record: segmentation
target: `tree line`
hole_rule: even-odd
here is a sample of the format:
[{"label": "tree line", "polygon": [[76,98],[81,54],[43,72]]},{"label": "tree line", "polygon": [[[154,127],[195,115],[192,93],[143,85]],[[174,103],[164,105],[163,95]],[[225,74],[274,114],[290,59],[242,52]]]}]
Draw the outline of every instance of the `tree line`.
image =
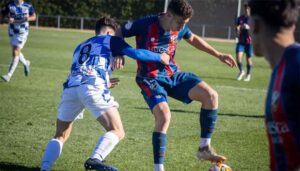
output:
[{"label": "tree line", "polygon": [[[164,0],[24,0],[32,4],[37,14],[41,15],[58,16],[56,15],[65,16],[75,16],[89,18],[99,18],[100,16],[107,15],[116,18],[120,20],[134,19],[144,15],[151,14],[155,14],[163,11],[164,7]],[[0,5],[3,9],[3,7],[12,0],[0,0]]]}]

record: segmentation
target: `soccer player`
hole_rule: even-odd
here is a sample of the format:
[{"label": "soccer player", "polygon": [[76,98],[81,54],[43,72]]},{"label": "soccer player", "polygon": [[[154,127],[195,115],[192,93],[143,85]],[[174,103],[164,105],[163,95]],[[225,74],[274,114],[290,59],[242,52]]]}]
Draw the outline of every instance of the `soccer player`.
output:
[{"label": "soccer player", "polygon": [[119,113],[117,109],[119,105],[114,99],[108,88],[117,84],[118,80],[110,80],[109,76],[112,70],[112,61],[114,56],[122,55],[126,55],[135,59],[159,62],[163,64],[169,64],[170,56],[165,53],[160,54],[142,49],[138,50],[131,47],[122,39],[114,35],[118,25],[113,19],[107,17],[103,17],[96,22],[95,31],[96,35],[78,45],[74,52],[71,71],[67,80],[64,84],[64,88],[58,112],[56,133],[53,139],[48,142],[42,161],[41,169],[46,171],[51,170],[51,168],[62,152],[63,145],[68,139],[72,129],[72,124],[77,115],[84,112],[84,108],[89,109],[97,121],[108,131],[100,137],[96,146],[90,157],[84,164],[85,168],[89,170],[117,171],[117,168],[101,163],[105,158],[125,135]]},{"label": "soccer player", "polygon": [[295,41],[294,34],[298,16],[298,9],[295,0],[251,0],[249,4],[251,8],[252,12],[250,19],[251,34],[253,39],[254,52],[256,56],[264,56],[272,68],[272,72],[266,100],[265,115],[265,121],[269,143],[270,165],[270,171],[300,171],[300,44]]},{"label": "soccer player", "polygon": [[243,70],[242,58],[244,53],[246,54],[247,69],[246,76],[244,80],[245,81],[250,81],[251,79],[252,59],[251,59],[253,55],[253,48],[251,42],[251,38],[249,34],[249,29],[250,29],[248,21],[249,21],[250,12],[250,8],[248,4],[244,4],[244,11],[245,13],[239,17],[238,18],[236,22],[236,28],[238,36],[238,41],[236,47],[236,58],[238,67],[240,72],[239,73],[236,80],[240,81],[244,77],[245,73]]},{"label": "soccer player", "polygon": [[221,53],[215,49],[198,36],[191,32],[187,25],[192,16],[193,12],[192,6],[185,0],[171,0],[168,6],[166,13],[145,17],[132,22],[130,20],[122,26],[117,35],[125,37],[129,37],[136,36],[136,41],[137,47],[150,50],[156,52],[166,52],[171,56],[170,66],[164,66],[157,62],[150,62],[138,61],[138,67],[136,81],[146,102],[153,114],[155,119],[155,124],[152,136],[154,163],[154,171],[164,171],[164,162],[167,143],[167,132],[170,122],[171,114],[167,98],[169,96],[187,104],[194,100],[201,102],[202,106],[200,112],[201,137],[197,157],[201,160],[207,160],[215,162],[221,162],[225,160],[225,157],[216,153],[210,144],[215,125],[217,119],[218,99],[218,95],[216,91],[194,74],[189,72],[181,72],[179,67],[174,58],[178,42],[183,38],[190,44],[200,50],[205,51],[231,67],[236,66],[235,61],[230,54]]},{"label": "soccer player", "polygon": [[30,61],[25,59],[25,58],[21,51],[25,44],[26,43],[29,32],[29,21],[33,21],[36,20],[36,15],[33,6],[29,3],[25,2],[22,0],[16,0],[9,3],[4,11],[8,11],[8,16],[9,28],[8,30],[10,39],[10,43],[12,47],[12,59],[10,64],[9,69],[7,74],[0,77],[4,80],[4,81],[9,82],[19,62],[19,60],[23,63],[24,67],[24,72],[25,76],[29,76],[30,69],[29,71]]}]

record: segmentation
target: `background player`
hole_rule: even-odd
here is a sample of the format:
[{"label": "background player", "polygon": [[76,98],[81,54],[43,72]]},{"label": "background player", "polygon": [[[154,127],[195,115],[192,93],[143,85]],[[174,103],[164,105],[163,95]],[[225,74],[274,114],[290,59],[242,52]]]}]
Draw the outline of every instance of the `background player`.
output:
[{"label": "background player", "polygon": [[295,26],[298,16],[298,9],[295,0],[251,0],[249,3],[252,11],[251,18],[251,30],[253,41],[254,52],[256,56],[264,56],[269,63],[272,69],[272,73],[266,100],[265,119],[266,127],[269,141],[270,163],[270,171],[300,171],[300,44],[296,43],[294,38]]},{"label": "background player", "polygon": [[247,69],[246,76],[244,80],[245,81],[250,81],[251,77],[252,61],[253,52],[253,48],[251,42],[251,38],[249,33],[249,29],[250,29],[248,21],[249,21],[250,12],[250,8],[248,4],[244,4],[244,15],[239,16],[236,22],[236,28],[238,36],[238,41],[236,47],[236,58],[238,67],[240,72],[239,73],[237,77],[237,81],[243,80],[242,79],[245,74],[243,70],[243,66],[242,59],[244,52],[246,55]]},{"label": "background player", "polygon": [[[74,120],[85,108],[89,109],[100,124],[108,131],[102,135],[89,159],[85,163],[85,168],[104,171],[109,170],[116,171],[117,169],[111,166],[102,163],[105,157],[112,151],[115,146],[125,135],[119,113],[117,109],[119,105],[111,95],[108,89],[110,87],[109,75],[111,71],[113,56],[126,55],[139,60],[147,60],[159,62],[165,64],[169,63],[170,57],[164,53],[160,55],[143,49],[139,50],[132,48],[120,38],[113,36],[117,27],[117,23],[111,18],[104,17],[96,22],[95,32],[96,36],[89,39],[78,45],[74,52],[71,72],[67,80],[64,84],[64,89],[58,111],[56,135],[48,143],[42,161],[41,170],[49,170],[60,155],[64,144],[68,139],[72,129],[72,124]],[[116,80],[112,82],[114,86],[118,81]]]},{"label": "background player", "polygon": [[25,59],[25,58],[21,51],[25,44],[26,43],[29,32],[29,21],[33,21],[36,20],[36,15],[33,6],[29,3],[25,2],[22,0],[16,0],[9,3],[4,11],[8,11],[8,19],[9,25],[8,32],[9,30],[10,43],[12,47],[12,60],[9,67],[8,73],[0,77],[6,82],[10,81],[11,78],[18,64],[19,60],[23,63],[24,67],[24,72],[25,76],[29,76],[29,71],[30,61]]},{"label": "background player", "polygon": [[193,10],[190,4],[185,0],[171,0],[168,6],[166,13],[153,16],[148,16],[133,22],[129,21],[119,30],[118,35],[126,37],[136,36],[136,41],[137,47],[150,50],[156,52],[165,52],[169,54],[171,58],[170,65],[166,66],[156,62],[148,62],[138,61],[138,68],[136,81],[140,88],[145,100],[153,114],[155,119],[155,126],[152,136],[154,163],[154,171],[164,171],[164,162],[167,143],[167,132],[171,118],[171,114],[167,99],[168,96],[172,97],[185,103],[189,103],[193,100],[201,102],[202,106],[200,113],[201,137],[197,157],[201,160],[209,160],[215,162],[220,162],[226,159],[226,157],[216,154],[210,144],[211,139],[217,118],[218,98],[218,93],[193,73],[185,72],[181,72],[179,67],[174,58],[178,42],[183,38],[190,44],[198,49],[206,52],[212,55],[221,61],[232,67],[236,65],[234,60],[231,55],[221,53],[212,47],[197,35],[193,34],[186,24],[188,23],[192,16]]}]

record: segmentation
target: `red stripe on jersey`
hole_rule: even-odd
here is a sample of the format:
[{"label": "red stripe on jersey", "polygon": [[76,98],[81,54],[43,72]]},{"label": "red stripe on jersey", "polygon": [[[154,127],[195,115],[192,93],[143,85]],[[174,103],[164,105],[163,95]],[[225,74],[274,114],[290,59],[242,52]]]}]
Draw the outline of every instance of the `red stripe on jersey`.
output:
[{"label": "red stripe on jersey", "polygon": [[[159,29],[158,22],[151,24],[149,28],[149,33],[147,42],[146,46],[148,50],[155,52],[154,49],[157,47],[159,35]],[[147,66],[148,72],[148,76],[151,77],[156,77],[158,74],[158,70],[156,66],[156,62],[145,62]]]},{"label": "red stripe on jersey", "polygon": [[[169,55],[171,59],[170,58],[171,63],[175,64],[174,56],[176,48],[177,48],[178,38],[178,31],[173,32],[172,30],[170,33],[170,37],[168,45],[168,55]],[[165,68],[166,71],[168,76],[170,77],[174,75],[174,73],[172,69],[169,65],[166,65]]]},{"label": "red stripe on jersey", "polygon": [[142,83],[138,84],[140,85],[141,89],[145,92],[148,97],[151,97],[152,95],[152,93],[148,86],[146,86]]},{"label": "red stripe on jersey", "polygon": [[[273,105],[273,102],[272,102],[271,106],[272,104],[271,110],[273,119],[278,125],[278,132],[280,140],[282,140],[281,144],[283,145],[285,155],[287,164],[288,165],[286,169],[288,170],[292,170],[296,168],[297,164],[299,164],[299,159],[300,157],[297,151],[297,147],[295,143],[296,142],[291,131],[290,130],[288,126],[288,121],[285,116],[284,111],[283,104],[283,100],[281,96],[281,94],[279,94],[278,101],[277,105]],[[275,82],[272,93],[273,95],[282,92],[282,86],[286,64],[286,61],[284,57],[282,62],[281,61],[278,67],[277,78],[276,76]],[[272,96],[272,101],[273,101],[273,97]],[[274,155],[275,156],[270,156],[272,157],[276,156]],[[274,160],[276,159],[271,159]]]}]

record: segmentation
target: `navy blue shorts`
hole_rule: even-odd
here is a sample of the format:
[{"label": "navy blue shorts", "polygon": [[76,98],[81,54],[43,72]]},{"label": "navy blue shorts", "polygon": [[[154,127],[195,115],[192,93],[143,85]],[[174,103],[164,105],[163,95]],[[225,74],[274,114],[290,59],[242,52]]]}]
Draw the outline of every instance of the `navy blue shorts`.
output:
[{"label": "navy blue shorts", "polygon": [[253,48],[252,44],[249,44],[237,43],[236,48],[236,53],[238,53],[242,52],[246,54],[247,58],[251,58],[253,55]]},{"label": "navy blue shorts", "polygon": [[161,102],[167,101],[167,96],[169,96],[182,102],[187,104],[193,101],[189,98],[188,94],[189,90],[202,81],[199,77],[192,73],[188,72],[177,72],[171,77],[163,77],[149,78],[137,77],[136,80],[137,83],[141,89],[141,92],[144,97],[145,100],[151,110],[152,110],[154,106]]}]

